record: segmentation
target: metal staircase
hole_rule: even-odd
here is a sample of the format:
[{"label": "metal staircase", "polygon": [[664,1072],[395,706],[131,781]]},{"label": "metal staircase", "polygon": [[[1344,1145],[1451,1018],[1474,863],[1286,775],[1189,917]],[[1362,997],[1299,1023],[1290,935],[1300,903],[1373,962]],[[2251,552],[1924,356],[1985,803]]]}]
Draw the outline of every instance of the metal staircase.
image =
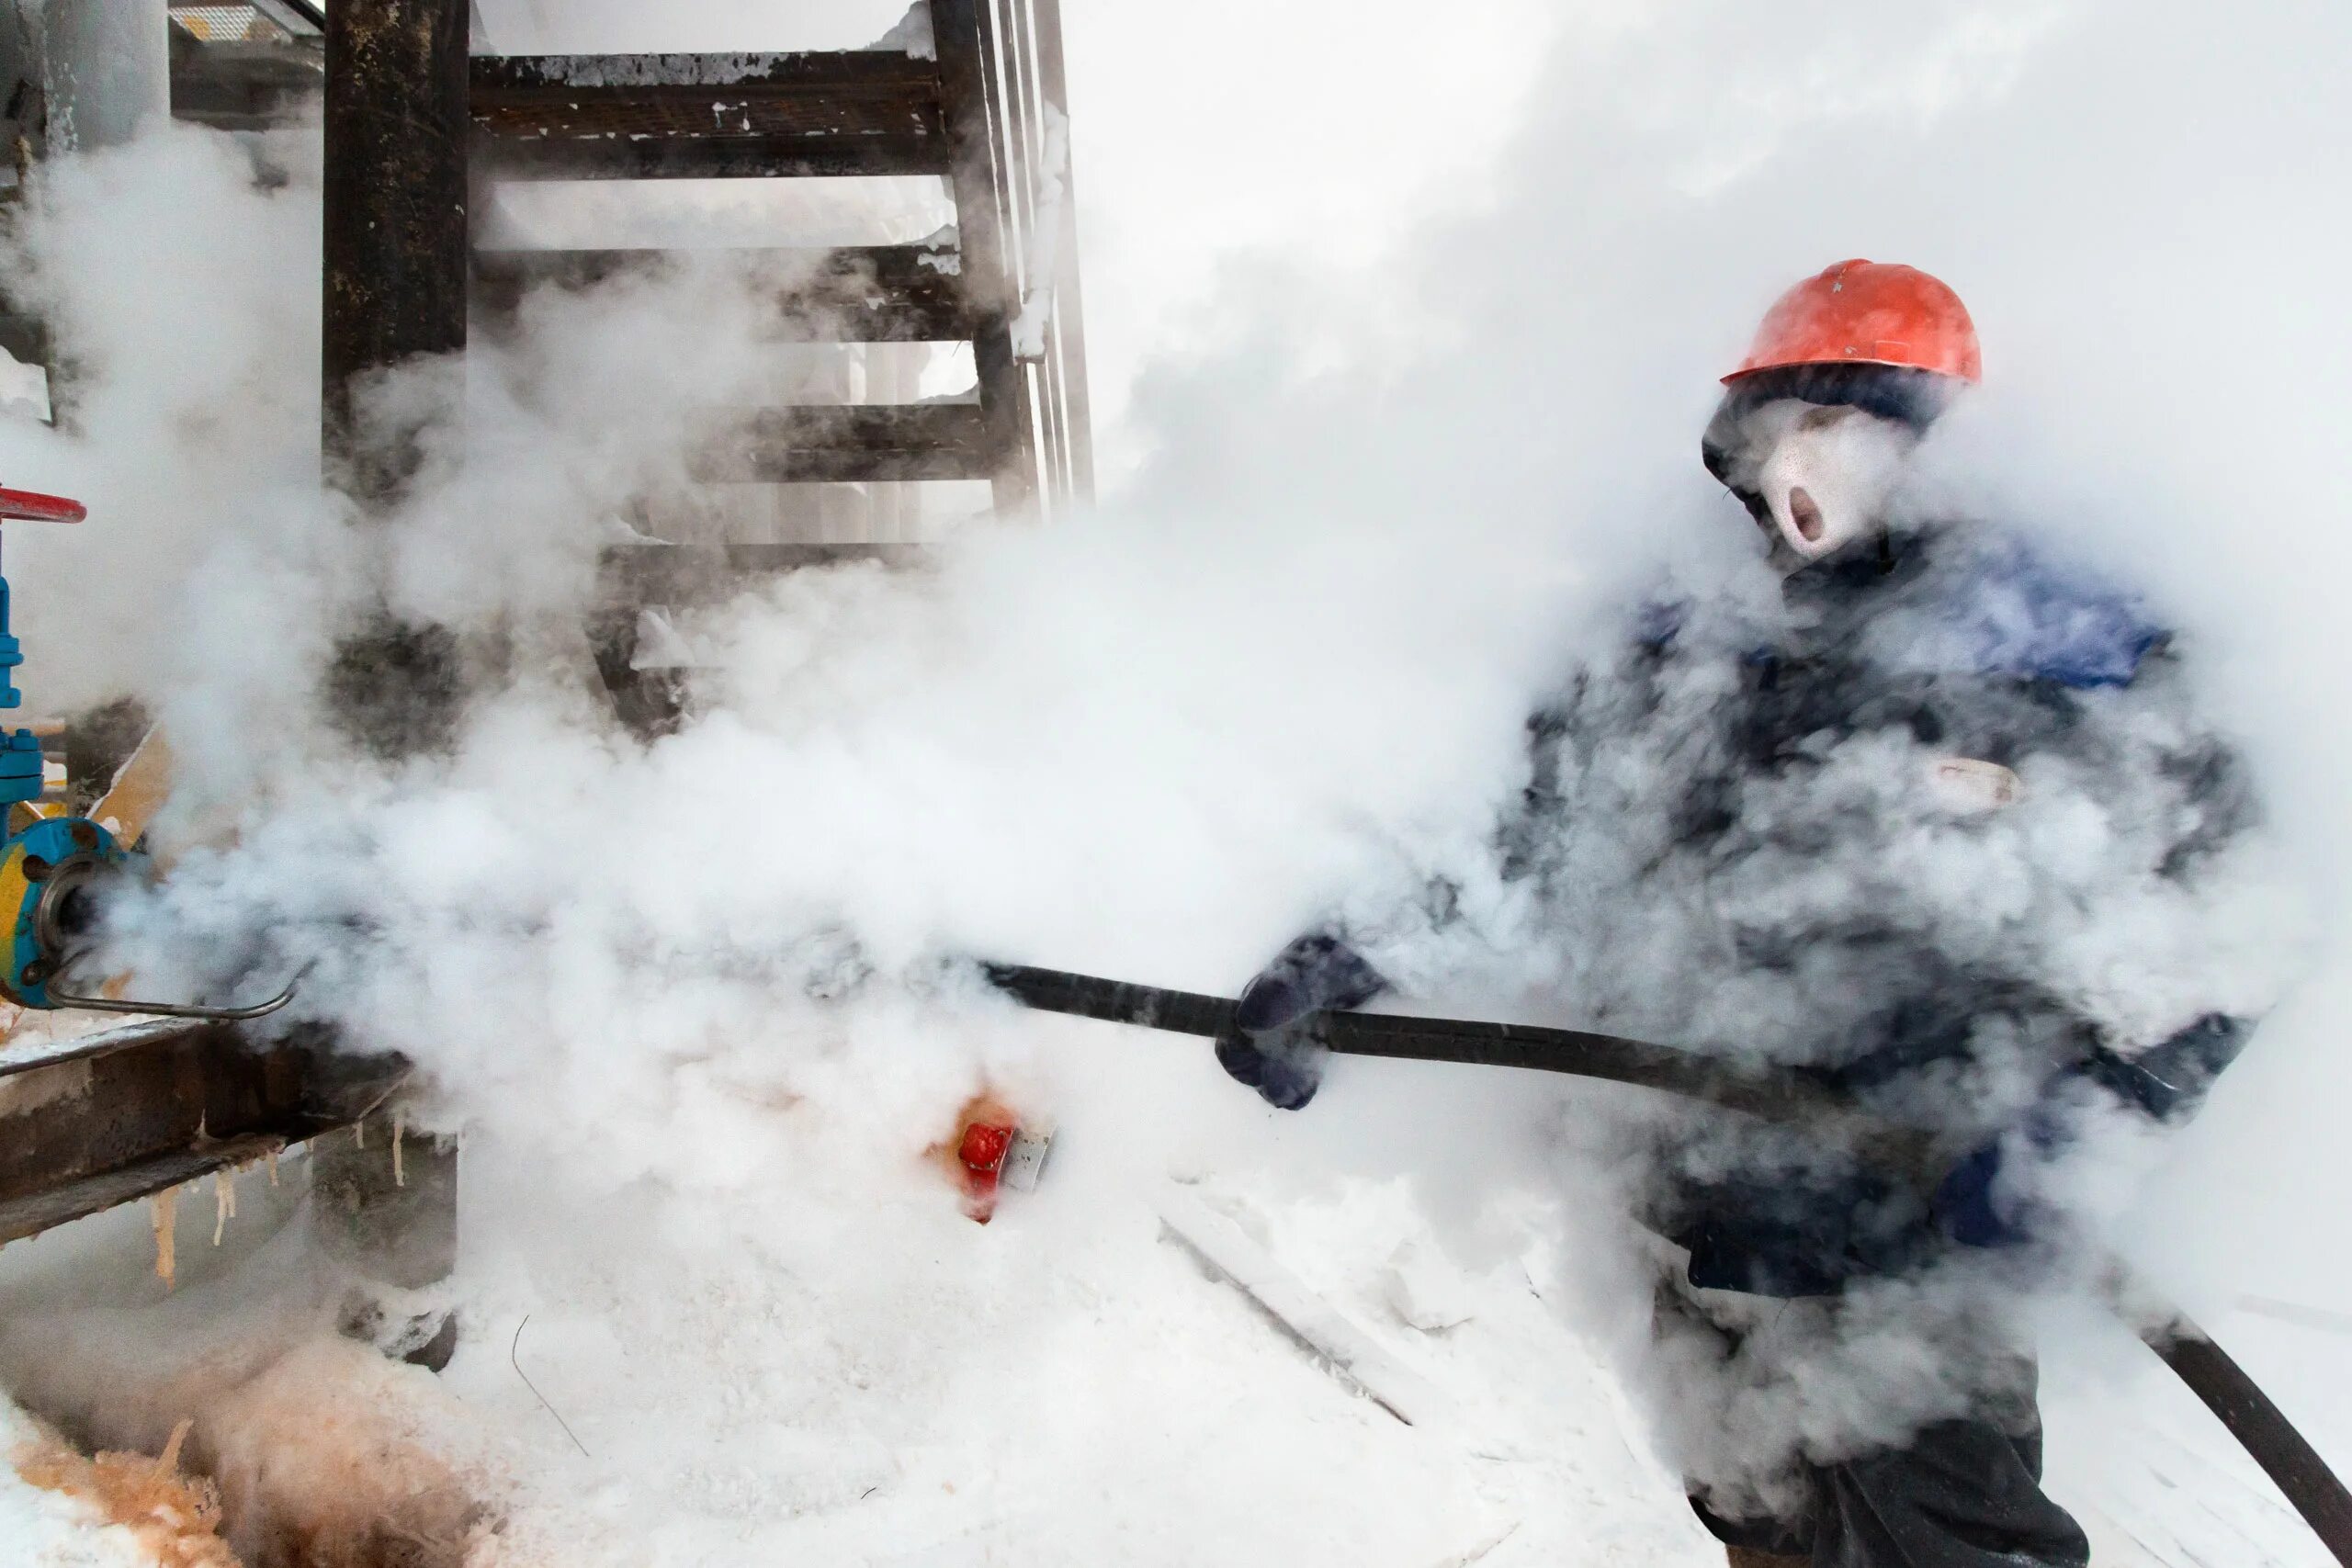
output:
[{"label": "metal staircase", "polygon": [[[307,86],[309,27],[322,28],[326,150],[322,301],[322,437],[328,479],[367,510],[389,509],[417,465],[355,437],[353,386],[412,358],[462,351],[470,308],[496,312],[537,281],[580,282],[660,259],[619,252],[480,252],[468,258],[469,184],[479,179],[809,178],[877,173],[945,175],[956,208],[956,242],[834,251],[792,269],[797,287],[777,307],[783,333],[799,321],[854,343],[968,343],[978,373],[971,401],[754,410],[715,438],[695,473],[713,483],[878,483],[941,476],[988,481],[999,513],[1028,514],[1086,499],[1091,481],[1071,209],[1038,199],[1067,170],[1044,166],[1049,127],[1064,101],[1054,0],[933,0],[936,62],[881,51],[771,56],[466,59],[466,0],[336,0],[322,17],[300,0],[246,5],[287,36],[259,42],[237,6],[175,6],[181,113],[235,130],[278,125],[286,96]],[[0,1243],[311,1143],[322,1224],[356,1278],[414,1290],[445,1273],[455,1258],[457,1155],[454,1144],[400,1136],[392,1103],[409,1072],[399,1056],[364,1056],[318,1028],[255,1041],[220,1024],[162,1020],[37,1043],[20,1040],[0,1066]],[[347,637],[336,660],[393,696],[415,730],[429,731],[455,689],[453,656],[424,628],[389,624]],[[620,638],[597,649],[617,706],[649,728],[662,720]],[[831,547],[769,546],[727,551],[735,571],[786,570],[837,554]],[[641,596],[689,592],[692,575],[673,557],[636,579]],[[1026,294],[1043,331],[1034,358],[1016,354],[1013,327]],[[38,323],[0,318],[0,342],[38,357]],[[291,50],[302,69],[280,71],[271,51]],[[1029,265],[1041,253],[1062,261],[1049,275]],[[324,1135],[366,1124],[366,1138]]]},{"label": "metal staircase", "polygon": [[[553,180],[808,179],[873,175],[944,177],[954,206],[953,229],[924,243],[774,254],[793,285],[776,299],[778,340],[967,344],[977,377],[967,400],[793,405],[736,412],[714,421],[687,466],[697,485],[882,485],[924,480],[986,480],[1000,517],[1048,513],[1090,496],[1092,481],[1073,216],[1063,150],[1066,95],[1056,0],[930,0],[932,59],[895,49],[803,53],[476,56],[468,62],[469,164],[473,185]],[[689,559],[676,548],[627,547],[607,552],[605,608],[593,632],[600,666],[622,709],[639,728],[662,728],[675,711],[658,693],[627,690],[639,612],[729,587],[743,574],[904,549],[888,542],[777,544],[734,541]],[[587,285],[625,270],[663,266],[659,250],[494,250],[476,242],[471,261],[472,310],[494,321],[537,284]],[[1026,307],[1031,354],[1019,354],[1014,332]]]}]

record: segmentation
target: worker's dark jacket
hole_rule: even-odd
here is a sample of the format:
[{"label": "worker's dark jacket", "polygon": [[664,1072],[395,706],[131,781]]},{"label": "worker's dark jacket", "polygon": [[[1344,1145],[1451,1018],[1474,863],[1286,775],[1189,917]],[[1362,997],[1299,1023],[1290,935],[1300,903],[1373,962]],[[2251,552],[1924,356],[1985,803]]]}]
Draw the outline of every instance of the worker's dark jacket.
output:
[{"label": "worker's dark jacket", "polygon": [[[1793,1068],[1889,1117],[1939,1133],[1953,1167],[1896,1172],[1864,1167],[1838,1140],[1654,1099],[1628,1103],[1625,1161],[1645,1221],[1687,1248],[1690,1286],[1773,1297],[1854,1295],[1858,1281],[1928,1268],[1960,1246],[2011,1242],[2054,1216],[2035,1179],[2103,1117],[2186,1117],[2283,978],[2243,911],[2264,907],[2252,804],[2238,762],[2195,713],[2168,639],[2122,594],[1976,525],[1905,530],[1795,572],[1772,604],[1718,594],[1665,609],[1530,723],[1530,775],[1497,838],[1499,860],[1434,876],[1403,904],[1371,894],[1331,929],[1296,941],[1245,989],[1219,1060],[1273,1104],[1296,1108],[1316,1092],[1313,1009],[1358,1006],[1387,987],[1443,991],[1478,976],[1555,1001],[1564,1022]],[[1725,1540],[1834,1568],[2080,1568],[2089,1551],[2079,1528],[2042,1493],[2032,1399],[1990,1354],[1922,1341],[1913,1350],[1970,1359],[1947,1371],[1975,1403],[1951,1419],[1927,1415],[1904,1443],[1721,1426],[1748,1367],[1777,1353],[1687,1292],[1678,1299],[1724,1337],[1665,1393],[1695,1506]],[[1770,1314],[1835,1336],[1839,1309]],[[1763,1386],[1801,1391],[1802,1377],[1763,1368]],[[1727,1434],[1756,1452],[1715,1453]]]},{"label": "worker's dark jacket", "polygon": [[[2159,1119],[2185,1115],[2245,1034],[2228,987],[2165,966],[2163,932],[2194,927],[2201,878],[2251,816],[2241,768],[2188,709],[2168,641],[2119,593],[1985,530],[1909,531],[1799,571],[1784,583],[1785,618],[1681,607],[1657,613],[1612,670],[1593,672],[1531,724],[1532,779],[1502,834],[1506,879],[1533,886],[1532,922],[1570,933],[1559,989],[1594,1027],[1795,1065],[1836,1089],[1982,1147],[1935,1193],[1859,1168],[1845,1157],[1722,1117],[1663,1141],[1647,1219],[1690,1250],[1691,1283],[1775,1295],[1817,1294],[1922,1261],[1951,1240],[1999,1240],[2014,1222],[2018,1156],[2049,1150],[2094,1103],[2121,1103]],[[2145,920],[2159,952],[2135,954],[2133,926]]]}]

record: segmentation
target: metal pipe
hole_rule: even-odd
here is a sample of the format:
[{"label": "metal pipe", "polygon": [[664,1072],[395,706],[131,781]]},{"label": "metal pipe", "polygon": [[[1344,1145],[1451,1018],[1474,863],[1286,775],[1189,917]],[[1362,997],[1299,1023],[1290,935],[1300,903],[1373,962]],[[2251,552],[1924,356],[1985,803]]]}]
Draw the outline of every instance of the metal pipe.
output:
[{"label": "metal pipe", "polygon": [[[1075,147],[1067,150],[1061,174],[1063,183],[1053,333],[1058,365],[1056,378],[1063,408],[1063,439],[1075,498],[1080,506],[1092,504],[1096,481],[1091,443],[1091,409],[1086,373],[1074,173]],[[1041,98],[1069,119],[1069,100],[1059,0],[1035,0]]]},{"label": "metal pipe", "polygon": [[1019,0],[986,0],[995,22],[990,30],[993,73],[1003,107],[999,125],[1007,158],[1006,189],[1014,263],[1020,281],[1025,288],[1030,253],[1035,242],[1032,231],[1035,211],[1037,170],[1042,159],[1032,118],[1024,62],[1023,13]]},{"label": "metal pipe", "polygon": [[1012,355],[1009,327],[1018,294],[1018,280],[1008,256],[1004,219],[1004,158],[991,132],[990,116],[1002,110],[989,90],[993,54],[989,0],[933,0],[933,25],[952,161],[961,266],[988,318],[974,337],[974,350],[981,406],[994,456],[1001,465],[992,489],[998,513],[1010,516],[1031,506],[1037,484],[1026,379]]},{"label": "metal pipe", "polygon": [[289,1004],[296,993],[297,986],[290,982],[279,993],[258,1004],[239,1008],[129,1000],[69,994],[51,987],[47,994],[57,1006],[86,1010],[142,1015],[222,1023],[250,1021],[273,1014]]}]

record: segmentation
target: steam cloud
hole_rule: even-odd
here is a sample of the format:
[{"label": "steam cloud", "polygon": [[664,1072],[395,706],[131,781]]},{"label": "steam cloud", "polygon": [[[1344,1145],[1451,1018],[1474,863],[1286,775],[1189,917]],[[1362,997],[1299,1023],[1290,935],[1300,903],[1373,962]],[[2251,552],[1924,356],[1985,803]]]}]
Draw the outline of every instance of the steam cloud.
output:
[{"label": "steam cloud", "polygon": [[[2018,0],[1860,17],[1825,2],[1758,9],[1699,1],[1560,17],[1524,121],[1476,203],[1404,202],[1427,220],[1363,264],[1236,257],[1187,354],[1142,367],[1114,440],[1132,477],[1096,516],[1054,529],[961,535],[931,570],[800,574],[696,620],[699,719],[647,749],[603,715],[575,634],[594,554],[633,499],[679,481],[692,407],[787,400],[801,372],[759,341],[765,294],[724,264],[530,304],[520,336],[470,355],[460,419],[430,425],[425,481],[396,518],[356,519],[316,484],[316,145],[300,133],[253,145],[174,127],[53,172],[17,258],[82,374],[71,428],[0,430],[10,479],[85,495],[94,521],[77,536],[10,536],[27,682],[46,706],[140,694],[169,724],[188,774],[160,834],[185,846],[146,949],[150,984],[196,984],[223,953],[265,971],[321,953],[304,1005],[426,1068],[434,1122],[469,1130],[469,1253],[454,1291],[486,1320],[555,1304],[547,1353],[598,1366],[660,1406],[641,1433],[594,1417],[583,1471],[694,1542],[748,1513],[680,1434],[747,1428],[690,1375],[700,1348],[727,1343],[767,1408],[817,1411],[778,1451],[866,1421],[871,1438],[788,1470],[807,1508],[933,1473],[907,1454],[933,1417],[948,1455],[988,1447],[958,1403],[1031,1391],[1035,1441],[989,1472],[1010,1497],[1105,1472],[1086,1433],[1148,1392],[1057,1386],[1049,1330],[1092,1335],[1049,1281],[1148,1292],[1160,1268],[1129,1192],[1175,1166],[1249,1175],[1262,1192],[1410,1173],[1419,1209],[1467,1256],[1568,1233],[1590,1324],[1640,1337],[1650,1276],[1609,1226],[1572,1218],[1657,1112],[1612,1095],[1345,1064],[1303,1118],[1271,1122],[1197,1050],[1016,1016],[938,977],[940,956],[979,953],[1226,991],[1300,928],[1341,907],[1378,924],[1423,1002],[1589,1019],[1603,998],[1624,1032],[1804,1054],[1811,998],[1709,986],[1695,922],[1625,919],[1621,894],[1678,755],[1636,750],[1581,800],[1591,819],[1536,908],[1495,876],[1493,824],[1525,782],[1519,722],[1615,644],[1625,606],[1665,572],[1718,615],[1724,660],[1770,591],[1747,524],[1695,461],[1715,377],[1777,287],[1844,254],[1917,262],[1961,288],[1986,334],[1990,386],[1930,441],[1916,505],[1999,518],[2144,584],[2198,655],[2199,696],[2254,761],[2275,826],[2330,894],[2352,884],[2336,788],[2352,761],[2335,708],[2346,366],[2310,346],[2352,261],[2352,219],[2311,193],[2342,188],[2346,116],[2331,88],[2352,20],[2294,4],[2219,36],[2195,8]],[[2109,876],[2083,819],[2018,813],[1962,841],[1906,818],[1911,758],[1853,757],[1837,799],[1881,826],[1855,858],[1743,888],[1759,920],[1870,885],[2047,973],[2096,974],[2099,1013],[2144,1040],[2177,1018],[2183,977],[2255,1010],[2277,993],[2294,909],[2252,865],[2226,930]],[[2324,1022],[2348,974],[2335,918],[2322,979],[2274,1016],[2145,1208],[2084,1197],[2192,1305],[2245,1287],[2329,1300],[2344,1282],[2312,1255],[2291,1192],[2324,1189],[2347,1084]],[[1792,1446],[1834,1454],[1951,1407],[1949,1348],[2000,1284],[1972,1275],[1871,1292],[1835,1326],[1790,1323],[1791,1382],[1737,1388],[1670,1337],[1645,1403],[1677,1460],[1738,1495]],[[379,598],[514,650],[508,679],[476,700],[456,754],[389,769],[350,756],[324,720],[317,680],[329,649]],[[982,1238],[942,1203],[919,1155],[984,1080],[1069,1130],[1034,1219]],[[1461,1491],[1368,1444],[1342,1487],[1270,1416],[1208,1470],[1297,1488],[1303,1515],[1383,1529],[1382,1476],[1450,1522],[1476,1513]],[[1110,230],[1148,210],[1088,164],[1089,115],[1117,94],[1077,59],[1080,201]],[[1396,893],[1439,876],[1464,890],[1472,936],[1395,926]],[[845,1367],[889,1366],[891,1395],[861,1403],[801,1358],[831,1334]],[[447,407],[449,369],[421,366],[379,391],[384,417]],[[1331,1535],[1236,1538],[1236,1560],[1295,1561]],[[1170,1353],[1235,1354],[1216,1327],[1183,1322]],[[491,1356],[468,1348],[452,1379],[490,1402]],[[2124,838],[2167,806],[2108,802]],[[942,1271],[976,1280],[960,1315],[937,1300]],[[1713,1443],[1668,1387],[1707,1390]],[[621,1337],[673,1376],[616,1371]],[[2167,745],[2161,714],[2117,745]]]}]

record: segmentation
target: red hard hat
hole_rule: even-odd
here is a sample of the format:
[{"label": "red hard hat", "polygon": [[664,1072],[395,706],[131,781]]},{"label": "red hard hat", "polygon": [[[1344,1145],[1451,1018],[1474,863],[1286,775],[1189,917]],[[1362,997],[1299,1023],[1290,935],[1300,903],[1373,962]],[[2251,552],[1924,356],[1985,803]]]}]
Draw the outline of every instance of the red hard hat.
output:
[{"label": "red hard hat", "polygon": [[1874,364],[1923,369],[1977,383],[1982,378],[1981,351],[1973,321],[1959,297],[1938,278],[1907,265],[1857,259],[1838,263],[1791,288],[1767,312],[1746,361],[1722,379],[1727,383],[1752,373],[1786,367],[1837,364]]}]

